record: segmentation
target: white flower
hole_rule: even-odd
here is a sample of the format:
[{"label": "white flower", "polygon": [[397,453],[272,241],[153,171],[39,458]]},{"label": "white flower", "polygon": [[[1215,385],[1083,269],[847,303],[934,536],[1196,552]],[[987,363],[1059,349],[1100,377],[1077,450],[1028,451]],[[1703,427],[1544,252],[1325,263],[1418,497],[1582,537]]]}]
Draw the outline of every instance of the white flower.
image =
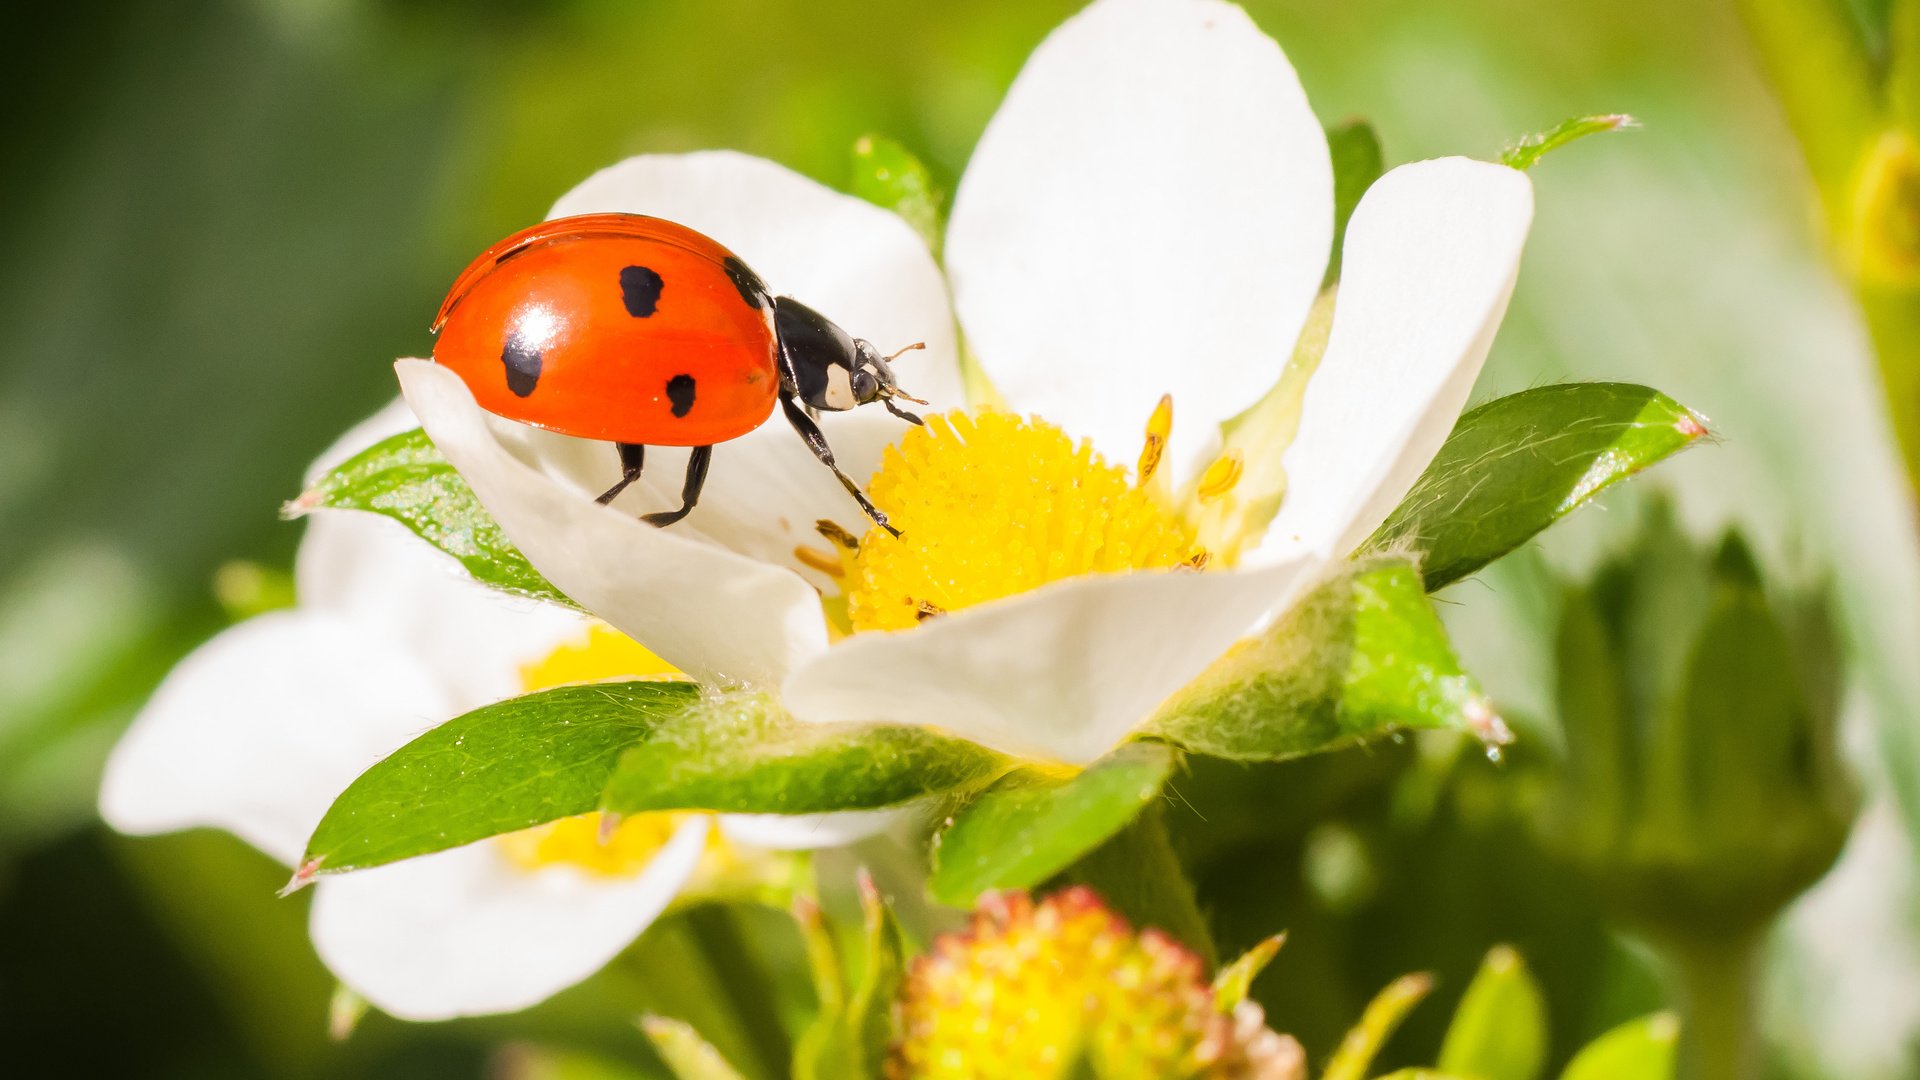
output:
[{"label": "white flower", "polygon": [[[839,588],[803,551],[817,518],[864,525],[850,499],[778,420],[716,450],[705,498],[683,524],[656,530],[635,514],[677,506],[680,458],[649,453],[647,479],[609,508],[591,501],[619,475],[613,450],[485,415],[457,375],[426,360],[400,360],[399,380],[428,433],[535,567],[571,597],[699,680],[775,692],[798,719],[930,724],[1009,752],[1079,764],[1098,758],[1232,644],[1281,611],[1381,523],[1444,441],[1467,397],[1510,296],[1533,205],[1526,176],[1502,166],[1452,157],[1395,168],[1374,185],[1351,218],[1330,340],[1300,404],[1298,430],[1284,454],[1286,501],[1233,567],[1073,576],[894,631],[863,632],[833,643],[818,591]],[[1167,456],[1173,490],[1189,489],[1220,447],[1220,425],[1252,407],[1279,379],[1313,307],[1331,242],[1333,186],[1324,135],[1284,54],[1239,8],[1216,0],[1097,0],[1036,49],[980,141],[958,191],[945,248],[954,304],[972,350],[1006,403],[1089,438],[1109,461],[1130,462],[1157,401],[1170,392],[1179,414]],[[799,298],[887,351],[923,339],[930,347],[897,363],[902,386],[942,407],[959,403],[948,287],[927,250],[899,218],[759,160],[713,152],[633,158],[596,174],[555,204],[553,216],[617,210],[665,217],[703,231],[740,255],[777,291]],[[905,425],[876,409],[822,417],[825,431],[849,474],[870,476]]]},{"label": "white flower", "polygon": [[[210,640],[170,673],[114,751],[103,780],[99,809],[121,832],[148,834],[198,826],[224,827],[291,867],[300,861],[308,836],[336,797],[364,770],[426,730],[456,715],[523,692],[529,665],[580,654],[595,632],[632,653],[642,652],[569,609],[497,593],[472,581],[456,563],[387,518],[360,512],[320,511],[312,516],[296,562],[300,607],[251,618]],[[393,1016],[420,1020],[515,1010],[535,1003],[599,970],[665,909],[696,869],[710,828],[705,815],[644,815],[603,847],[584,820],[539,831],[475,844],[319,881],[311,916],[311,935],[321,957],[344,983]],[[787,819],[781,836],[754,817],[725,825],[729,836],[780,847],[823,846],[848,839],[845,820]],[[399,402],[341,439],[310,471],[310,480],[382,438],[418,425]],[[567,829],[594,842],[586,864],[566,858]]]}]

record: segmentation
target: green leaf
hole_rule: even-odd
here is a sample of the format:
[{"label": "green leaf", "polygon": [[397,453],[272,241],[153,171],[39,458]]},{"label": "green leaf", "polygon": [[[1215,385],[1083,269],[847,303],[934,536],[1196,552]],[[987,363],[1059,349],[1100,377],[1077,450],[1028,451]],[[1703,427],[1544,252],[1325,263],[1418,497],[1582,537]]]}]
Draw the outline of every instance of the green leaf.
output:
[{"label": "green leaf", "polygon": [[893,1004],[905,976],[905,958],[900,929],[892,911],[879,892],[870,875],[862,871],[858,883],[865,924],[865,965],[848,1008],[848,1027],[861,1054],[862,1066],[858,1075],[869,1080],[878,1080],[883,1075],[888,1049],[894,1037]]},{"label": "green leaf", "polygon": [[1405,1017],[1432,989],[1432,978],[1425,974],[1402,976],[1382,990],[1367,1007],[1359,1023],[1349,1031],[1327,1064],[1321,1080],[1363,1080],[1372,1061]]},{"label": "green leaf", "polygon": [[1632,117],[1622,114],[1610,114],[1567,119],[1547,132],[1526,136],[1502,154],[1501,163],[1518,170],[1525,171],[1546,154],[1566,144],[1589,135],[1613,131],[1636,125]]},{"label": "green leaf", "polygon": [[1287,935],[1284,931],[1261,942],[1218,972],[1212,986],[1215,1010],[1227,1015],[1248,996],[1252,982],[1271,961],[1285,942]]},{"label": "green leaf", "polygon": [[1679,451],[1707,434],[1703,419],[1659,391],[1628,383],[1583,383],[1542,387],[1501,398],[1463,414],[1438,454],[1407,495],[1361,551],[1416,554],[1429,592],[1462,578],[1516,548],[1611,485]]},{"label": "green leaf", "polygon": [[792,720],[766,695],[740,693],[710,696],[691,703],[622,754],[606,785],[600,808],[622,814],[656,810],[691,809],[727,812],[799,814],[879,808],[985,783],[1011,767],[1009,760],[976,744],[912,726],[844,724],[816,725]]},{"label": "green leaf", "polygon": [[928,884],[932,895],[943,903],[968,907],[981,892],[991,889],[1032,887],[1055,875],[1129,823],[1159,792],[1177,758],[1174,749],[1158,742],[1131,742],[1123,745],[1082,772],[1066,777],[1023,766],[1006,775],[956,813],[937,843],[935,867]]},{"label": "green leaf", "polygon": [[640,1019],[640,1026],[660,1056],[678,1080],[742,1080],[741,1075],[690,1025],[681,1021],[648,1014]]},{"label": "green leaf", "polygon": [[1671,1080],[1675,1071],[1675,1055],[1680,1026],[1677,1016],[1670,1012],[1660,1012],[1625,1023],[1600,1036],[1577,1053],[1561,1075],[1560,1080]]},{"label": "green leaf", "polygon": [[684,710],[700,693],[692,683],[649,681],[566,686],[510,699],[459,716],[423,734],[362,774],[337,798],[310,838],[301,876],[310,877],[314,862],[323,873],[365,868],[444,849],[594,810],[622,750],[646,738],[663,720]]},{"label": "green leaf", "polygon": [[388,439],[359,454],[317,482],[281,511],[284,518],[293,519],[317,509],[349,509],[378,513],[397,520],[426,541],[457,559],[476,580],[503,591],[579,608],[545,579],[503,533],[468,485],[419,428]]},{"label": "green leaf", "polygon": [[1266,633],[1239,645],[1166,702],[1146,728],[1193,751],[1239,760],[1278,760],[1326,750],[1400,727],[1460,729],[1494,742],[1504,741],[1504,730],[1475,681],[1462,668],[1413,566],[1403,561],[1375,558],[1320,586]]},{"label": "green leaf", "polygon": [[1111,909],[1129,920],[1137,928],[1153,927],[1173,937],[1197,954],[1207,969],[1217,965],[1217,950],[1194,888],[1174,850],[1164,819],[1164,806],[1149,801],[1132,819],[1065,869],[1060,882],[1087,885],[1100,895]]},{"label": "green leaf", "polygon": [[921,236],[936,259],[940,258],[942,247],[942,193],[936,188],[926,167],[899,142],[877,135],[865,135],[854,142],[852,161],[853,194],[898,214]]},{"label": "green leaf", "polygon": [[1351,216],[1365,192],[1384,171],[1383,150],[1377,134],[1371,125],[1363,120],[1353,120],[1325,130],[1334,176],[1335,227],[1331,253],[1322,284],[1323,288],[1337,281],[1340,275],[1345,232]]},{"label": "green leaf", "polygon": [[1490,950],[1456,1010],[1443,1041],[1437,1066],[1441,1072],[1472,1080],[1535,1080],[1544,1068],[1548,1046],[1547,1016],[1543,994],[1516,950],[1503,944]]}]

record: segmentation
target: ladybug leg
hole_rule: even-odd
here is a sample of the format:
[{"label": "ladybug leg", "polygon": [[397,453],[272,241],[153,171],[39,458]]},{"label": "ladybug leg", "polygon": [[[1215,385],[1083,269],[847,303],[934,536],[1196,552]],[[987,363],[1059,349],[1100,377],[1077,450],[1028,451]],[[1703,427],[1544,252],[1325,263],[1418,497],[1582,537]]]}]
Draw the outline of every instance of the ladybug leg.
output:
[{"label": "ladybug leg", "polygon": [[623,470],[622,478],[611,488],[596,499],[597,504],[607,505],[631,484],[640,478],[644,461],[645,446],[641,444],[616,443]]},{"label": "ladybug leg", "polygon": [[779,397],[787,419],[801,436],[817,458],[831,470],[874,523],[896,536],[900,535],[899,530],[891,526],[885,514],[877,508],[853,480],[837,466],[832,452],[816,422],[801,408],[793,394],[783,391]]},{"label": "ladybug leg", "polygon": [[707,475],[711,458],[712,445],[693,447],[690,452],[683,490],[683,506],[676,511],[660,512],[643,515],[642,520],[658,527],[664,527],[679,521],[688,515],[697,503]]}]

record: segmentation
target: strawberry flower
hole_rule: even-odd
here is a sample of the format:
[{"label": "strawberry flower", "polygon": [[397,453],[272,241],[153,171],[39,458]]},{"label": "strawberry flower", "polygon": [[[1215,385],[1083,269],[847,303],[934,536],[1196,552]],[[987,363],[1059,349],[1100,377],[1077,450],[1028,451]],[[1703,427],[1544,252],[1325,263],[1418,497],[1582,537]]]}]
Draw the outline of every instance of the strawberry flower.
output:
[{"label": "strawberry flower", "polygon": [[1385,520],[1443,442],[1465,402],[1509,300],[1532,211],[1530,182],[1517,170],[1456,157],[1401,166],[1376,181],[1351,217],[1337,293],[1320,290],[1333,234],[1332,177],[1325,137],[1284,54],[1239,8],[1214,0],[1097,0],[1038,47],[983,135],[957,192],[942,267],[901,218],[757,159],[724,152],[632,158],[595,175],[557,202],[552,216],[618,211],[664,217],[708,234],[750,263],[775,291],[795,296],[886,351],[924,341],[896,363],[901,385],[941,410],[963,405],[960,330],[999,411],[934,418],[923,431],[873,409],[821,417],[840,461],[903,526],[901,540],[868,532],[854,502],[783,424],[716,446],[704,500],[682,524],[656,530],[637,515],[678,506],[679,457],[650,451],[647,475],[608,507],[592,501],[620,476],[613,450],[484,414],[459,376],[424,359],[397,363],[404,394],[432,439],[531,563],[568,596],[701,682],[765,691],[802,721],[932,725],[1008,753],[1078,765],[1098,759],[1234,643],[1281,613]]},{"label": "strawberry flower", "polygon": [[[299,607],[256,616],[219,634],[183,661],[161,685],[110,757],[100,795],[101,815],[122,833],[149,834],[200,826],[222,827],[292,868],[329,804],[355,777],[426,729],[461,713],[547,685],[605,677],[658,675],[672,669],[631,641],[569,608],[500,594],[471,580],[455,562],[392,521],[370,514],[329,511],[314,514],[296,560]],[[509,1011],[529,1006],[590,975],[619,953],[687,887],[744,852],[709,841],[710,818],[699,814],[645,814],[607,830],[591,815],[320,882],[309,924],[318,954],[345,984],[391,1015],[420,1020]],[[730,837],[781,847],[831,846],[878,822],[850,814],[834,821],[791,820],[774,829],[755,817],[721,822]],[[398,402],[342,438],[308,473],[314,479],[363,448],[417,424]]]}]

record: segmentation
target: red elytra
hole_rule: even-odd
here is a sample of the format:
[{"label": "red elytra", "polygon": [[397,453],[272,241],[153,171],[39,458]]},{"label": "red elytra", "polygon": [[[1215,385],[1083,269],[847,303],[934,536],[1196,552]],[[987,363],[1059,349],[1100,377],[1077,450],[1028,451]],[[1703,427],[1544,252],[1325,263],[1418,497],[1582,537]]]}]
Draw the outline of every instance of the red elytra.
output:
[{"label": "red elytra", "polygon": [[[771,415],[779,391],[777,345],[770,299],[756,277],[742,288],[728,272],[729,264],[746,269],[734,254],[706,236],[668,221],[631,215],[598,214],[550,221],[515,234],[488,249],[457,278],[436,320],[433,359],[460,374],[484,409],[514,420],[576,437],[635,444],[702,446],[737,438],[759,427]],[[693,388],[677,402],[668,392],[676,377]]]},{"label": "red elytra", "polygon": [[663,526],[682,519],[697,503],[714,444],[740,437],[764,424],[777,402],[810,449],[877,524],[891,528],[858,485],[839,468],[814,418],[818,410],[841,411],[876,401],[913,424],[920,418],[898,408],[893,399],[917,400],[899,390],[887,357],[795,299],[772,296],[760,278],[730,251],[693,229],[650,216],[606,213],[555,219],[516,233],[481,253],[456,280],[436,317],[434,360],[460,375],[481,407],[503,417],[576,437],[615,442],[623,478],[598,500],[606,504],[641,475],[645,445],[692,446],[680,510],[645,515],[645,520]]}]

